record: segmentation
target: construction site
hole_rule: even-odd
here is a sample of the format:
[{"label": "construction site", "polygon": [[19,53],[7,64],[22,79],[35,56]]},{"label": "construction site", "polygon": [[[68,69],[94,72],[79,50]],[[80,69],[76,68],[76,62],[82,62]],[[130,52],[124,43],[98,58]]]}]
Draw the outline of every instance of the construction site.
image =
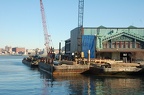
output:
[{"label": "construction site", "polygon": [[[103,26],[95,27],[85,27],[83,26],[84,16],[84,0],[79,0],[78,3],[78,27],[75,28],[70,31],[70,38],[66,39],[65,42],[65,54],[62,55],[61,54],[61,46],[59,46],[59,55],[61,55],[61,57],[61,59],[74,60],[72,59],[79,58],[88,58],[88,50],[90,50],[90,58],[101,59],[109,59],[118,61],[129,62],[129,63],[134,62],[138,60],[143,61],[144,59],[144,29],[143,27],[139,27],[131,26],[131,25],[127,27],[107,27]],[[51,45],[51,43],[50,34],[48,34],[45,15],[44,8],[42,1],[43,0],[40,0],[40,5],[41,9],[42,21],[44,34],[45,44],[44,42],[46,49],[47,53],[51,53],[55,51],[54,50]]]},{"label": "construction site", "polygon": [[144,27],[136,27],[131,25],[127,27],[107,27],[103,26],[95,27],[84,27],[83,24],[84,6],[84,0],[79,0],[78,15],[78,27],[75,28],[70,31],[70,39],[69,37],[66,41],[65,39],[65,56],[69,58],[70,59],[73,57],[81,57],[81,53],[83,54],[82,57],[87,58],[88,56],[88,50],[90,50],[90,58],[103,59],[110,59],[127,63],[127,62],[131,63],[132,62],[136,62],[137,60],[142,61],[144,60]]},{"label": "construction site", "polygon": [[[102,26],[95,28],[83,27],[83,18],[84,4],[84,0],[79,0],[79,11],[78,27],[72,30],[71,33],[71,38],[65,41],[65,51],[66,51],[64,55],[59,54],[59,60],[55,60],[54,50],[50,45],[49,37],[46,26],[46,22],[45,17],[43,4],[41,0],[40,1],[42,18],[45,41],[46,51],[47,49],[47,55],[44,57],[38,57],[37,55],[33,57],[23,59],[23,63],[24,63],[30,66],[36,65],[41,69],[52,74],[72,74],[83,73],[106,74],[115,74],[119,73],[132,74],[142,74],[144,70],[143,69],[144,65],[143,61],[144,47],[143,43],[144,43],[144,30],[143,28],[139,28],[132,26],[127,27],[129,28],[109,28]],[[37,64],[33,63],[36,61]],[[61,46],[59,50],[60,51],[61,50]]]},{"label": "construction site", "polygon": [[[70,31],[70,39],[69,37],[66,41],[65,39],[65,53],[63,58],[72,59],[76,57],[78,58],[81,57],[81,52],[83,55],[82,57],[87,58],[87,53],[89,49],[90,51],[90,58],[109,59],[120,61],[129,62],[133,62],[137,60],[141,60],[141,62],[144,58],[143,56],[144,54],[144,32],[144,28],[142,27],[129,26],[127,27],[106,27],[102,26],[96,27],[83,27],[84,7],[84,0],[79,0],[78,7],[78,27],[75,28]],[[44,6],[43,5],[42,0],[40,0],[41,11],[42,17],[43,28],[44,32],[45,44],[47,52],[54,52],[49,48],[51,48],[50,43],[50,37],[48,33],[47,28],[44,10]],[[61,51],[61,45],[59,48],[59,51]]]},{"label": "construction site", "polygon": [[[112,12],[108,12],[111,10],[101,10],[102,8],[106,9],[109,7],[114,8],[110,6],[118,7],[122,10],[124,9],[119,6],[125,4],[130,10],[131,8],[128,4],[135,7],[139,6],[138,4],[142,2],[136,0],[131,2],[127,1],[107,1],[87,0],[74,0],[70,1],[66,0],[58,1],[56,2],[52,0],[32,0],[30,4],[28,1],[15,1],[11,4],[12,0],[9,4],[3,0],[3,5],[11,9],[12,7],[19,8],[21,12],[29,10],[35,11],[34,17],[32,14],[32,18],[35,18],[37,22],[36,26],[32,25],[40,34],[36,37],[36,30],[31,35],[32,29],[31,24],[26,23],[29,26],[28,31],[29,35],[26,31],[25,34],[30,36],[30,40],[28,36],[20,35],[21,40],[20,41],[24,46],[24,41],[27,41],[26,45],[30,47],[35,47],[34,44],[39,42],[43,50],[38,49],[40,48],[33,49],[32,48],[33,52],[26,55],[1,55],[0,58],[0,76],[0,95],[25,95],[30,93],[32,95],[59,95],[57,94],[67,95],[124,95],[130,94],[139,95],[144,94],[144,38],[144,27],[138,27],[134,25],[129,25],[126,27],[108,27],[105,25],[100,25],[96,27],[91,27],[92,23],[93,24],[91,20],[95,20],[95,23],[98,23],[97,19],[92,18],[100,18],[96,15],[102,15],[97,12],[102,12],[109,21],[111,20],[107,14],[113,13],[116,14],[117,9]],[[91,18],[86,21],[91,26],[84,26],[85,17],[86,17],[84,13],[90,13],[84,10],[90,7],[93,9],[91,13],[95,13],[96,16],[91,17],[93,14],[89,14]],[[5,28],[9,28],[10,33],[9,34],[6,32],[9,39],[11,38],[10,36],[18,37],[15,39],[19,41],[19,37],[14,33],[12,29],[6,26]],[[52,19],[49,24],[53,25],[52,31],[54,29],[51,34],[47,25],[46,15],[48,15],[48,19]],[[67,8],[70,7],[74,11],[76,10],[70,5],[76,6],[77,12],[77,19],[72,18],[75,14]],[[21,52],[25,50],[25,48],[18,48],[14,48],[15,52]],[[16,25],[21,24],[24,26],[21,15],[19,15],[15,18],[21,18],[20,23],[16,23]],[[78,22],[73,28],[73,24],[68,20],[69,19],[73,22]],[[54,46],[52,41],[59,42],[57,43],[58,49],[55,44]],[[111,25],[105,18],[103,22]],[[7,23],[8,19],[5,24],[13,26],[11,23]],[[32,13],[28,14],[23,15],[25,16],[31,16]],[[22,7],[20,6],[24,5],[24,10],[20,9]],[[113,24],[120,23],[114,20],[115,23],[111,22]],[[63,38],[63,43],[58,40]],[[70,12],[61,11],[63,9],[64,9]],[[85,7],[86,4],[89,4],[89,7]],[[69,15],[73,15],[69,17],[66,19],[65,18]],[[55,39],[51,39],[53,34]],[[17,6],[15,6],[16,4],[22,4]],[[133,10],[133,14],[137,10]],[[125,23],[128,21],[120,21]],[[142,3],[140,8],[143,8]],[[61,9],[60,6],[65,6]],[[13,10],[17,13],[19,11]],[[16,41],[12,43],[17,44]],[[122,20],[116,17],[114,17],[117,19]],[[22,28],[17,26],[16,28]],[[12,15],[13,11],[10,12]],[[34,19],[29,21],[32,22]],[[17,30],[22,33],[19,29]],[[24,3],[27,5],[25,7]],[[68,26],[69,23],[71,27]],[[27,31],[27,29],[22,30]],[[69,33],[70,35],[65,34]],[[93,1],[95,4],[93,5]],[[121,4],[117,3],[121,2]],[[60,18],[62,17],[65,19]],[[110,18],[114,19],[113,17]]]}]

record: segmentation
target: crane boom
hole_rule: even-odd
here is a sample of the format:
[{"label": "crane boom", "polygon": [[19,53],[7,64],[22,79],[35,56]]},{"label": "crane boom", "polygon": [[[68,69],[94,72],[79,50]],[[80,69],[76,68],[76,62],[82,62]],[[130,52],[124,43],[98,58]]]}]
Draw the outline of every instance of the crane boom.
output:
[{"label": "crane boom", "polygon": [[83,27],[83,20],[84,8],[84,0],[79,0],[78,11],[78,27]]},{"label": "crane boom", "polygon": [[82,41],[83,27],[83,21],[84,7],[84,0],[79,0],[78,9],[78,40],[77,51],[80,53],[82,50]]},{"label": "crane boom", "polygon": [[40,0],[40,5],[41,11],[42,21],[44,34],[45,43],[47,54],[47,56],[50,50],[50,45],[49,47],[50,41],[50,37],[49,39],[50,35],[48,35],[47,27],[46,22],[46,20],[44,8],[42,0]]}]

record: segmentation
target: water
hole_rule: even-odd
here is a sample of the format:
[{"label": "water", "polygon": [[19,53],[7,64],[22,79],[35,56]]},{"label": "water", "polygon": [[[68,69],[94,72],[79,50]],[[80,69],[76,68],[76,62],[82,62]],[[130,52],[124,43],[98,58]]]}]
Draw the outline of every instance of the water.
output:
[{"label": "water", "polygon": [[86,75],[64,76],[52,76],[46,73],[41,71],[37,68],[31,68],[25,65],[21,62],[23,56],[0,56],[0,95],[143,95],[144,93],[144,77],[102,77]]}]

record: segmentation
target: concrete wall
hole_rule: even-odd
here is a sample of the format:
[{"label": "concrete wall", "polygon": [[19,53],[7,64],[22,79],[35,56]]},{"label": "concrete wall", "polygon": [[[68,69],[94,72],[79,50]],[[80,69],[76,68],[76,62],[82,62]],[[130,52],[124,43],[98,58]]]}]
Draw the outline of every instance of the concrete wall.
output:
[{"label": "concrete wall", "polygon": [[77,47],[78,43],[77,44],[78,40],[78,28],[76,28],[72,30],[71,33],[71,53],[75,53],[73,52],[77,51]]}]

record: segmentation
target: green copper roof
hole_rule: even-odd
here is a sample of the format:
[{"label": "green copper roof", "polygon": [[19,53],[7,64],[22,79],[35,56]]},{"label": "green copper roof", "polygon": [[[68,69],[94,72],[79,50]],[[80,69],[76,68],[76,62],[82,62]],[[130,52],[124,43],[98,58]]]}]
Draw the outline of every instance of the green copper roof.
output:
[{"label": "green copper roof", "polygon": [[132,29],[137,28],[137,27],[130,25],[128,28]]},{"label": "green copper roof", "polygon": [[107,28],[106,27],[101,25],[102,26],[100,26],[97,28],[103,29]]}]

